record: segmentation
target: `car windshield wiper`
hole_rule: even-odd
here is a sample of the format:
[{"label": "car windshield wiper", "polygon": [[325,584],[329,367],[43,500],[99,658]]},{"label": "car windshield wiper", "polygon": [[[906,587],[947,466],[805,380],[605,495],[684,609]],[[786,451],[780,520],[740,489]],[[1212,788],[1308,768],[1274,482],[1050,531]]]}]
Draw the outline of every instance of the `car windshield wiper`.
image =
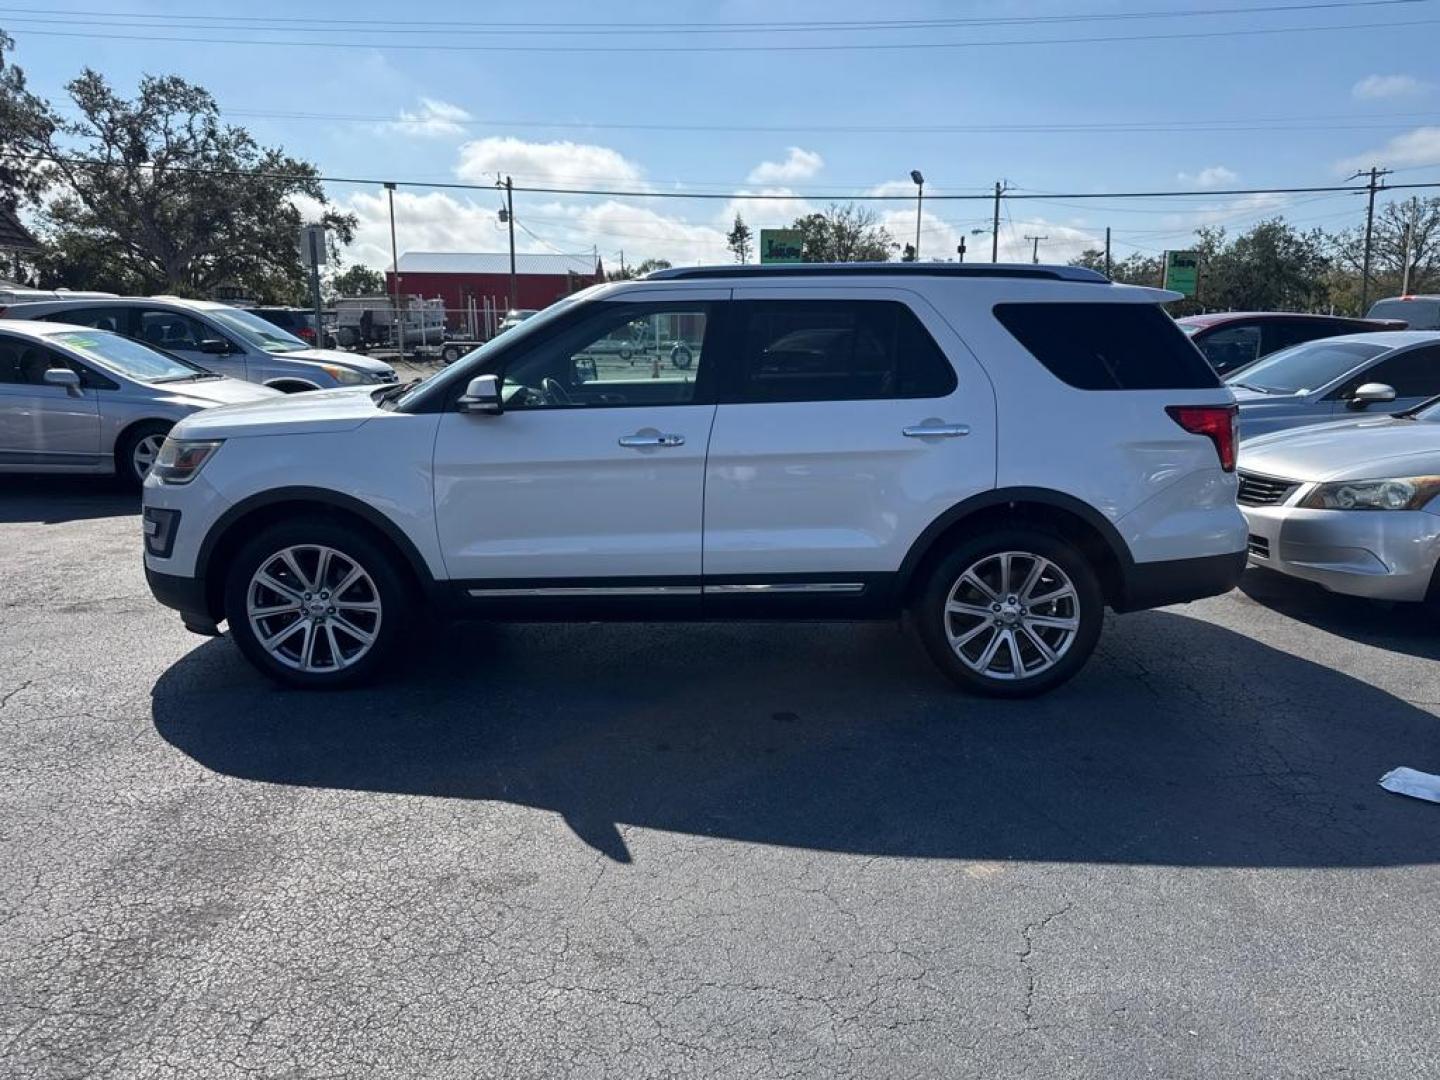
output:
[{"label": "car windshield wiper", "polygon": [[1269,394],[1273,392],[1266,388],[1249,384],[1236,382],[1228,384],[1233,387],[1249,390],[1265,394]]},{"label": "car windshield wiper", "polygon": [[221,378],[224,376],[209,372],[195,372],[182,375],[158,377],[149,381],[153,383],[168,383],[184,381],[196,381]]},{"label": "car windshield wiper", "polygon": [[420,384],[424,379],[416,378],[406,382],[388,386],[378,392],[375,397],[376,404],[389,404]]}]

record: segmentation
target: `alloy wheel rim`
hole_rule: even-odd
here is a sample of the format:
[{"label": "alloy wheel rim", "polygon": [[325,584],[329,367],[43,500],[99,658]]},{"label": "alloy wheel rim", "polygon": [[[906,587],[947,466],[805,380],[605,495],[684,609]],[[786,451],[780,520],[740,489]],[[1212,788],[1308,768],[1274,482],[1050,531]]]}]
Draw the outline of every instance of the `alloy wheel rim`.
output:
[{"label": "alloy wheel rim", "polygon": [[1079,596],[1073,582],[1056,563],[1032,552],[1006,551],[986,555],[970,565],[957,578],[946,599],[943,618],[946,637],[957,658],[971,670],[985,678],[1012,681],[1033,677],[1053,668],[1074,644],[1080,625]]},{"label": "alloy wheel rim", "polygon": [[317,673],[333,672],[352,666],[370,652],[379,636],[383,608],[374,580],[358,561],[337,549],[322,545],[293,545],[266,558],[253,573],[246,592],[247,619],[257,641],[274,660],[291,669]]},{"label": "alloy wheel rim", "polygon": [[137,442],[132,452],[132,466],[139,479],[143,481],[147,477],[157,458],[165,437],[157,434],[152,434],[144,437]]}]

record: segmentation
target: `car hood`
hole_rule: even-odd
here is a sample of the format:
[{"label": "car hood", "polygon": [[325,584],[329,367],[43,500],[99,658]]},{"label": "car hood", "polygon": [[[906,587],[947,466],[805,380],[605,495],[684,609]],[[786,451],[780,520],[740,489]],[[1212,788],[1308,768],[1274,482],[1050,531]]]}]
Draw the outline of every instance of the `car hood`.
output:
[{"label": "car hood", "polygon": [[176,438],[219,439],[282,434],[304,434],[351,429],[378,415],[380,410],[372,398],[377,388],[361,386],[277,396],[205,410],[186,418],[175,429]]},{"label": "car hood", "polygon": [[343,367],[349,369],[374,375],[388,374],[394,370],[390,364],[356,353],[328,349],[308,348],[306,349],[274,354],[285,360],[297,360]]},{"label": "car hood", "polygon": [[162,394],[165,399],[173,403],[198,408],[205,408],[273,399],[284,396],[280,391],[254,383],[225,377],[187,382],[151,384],[152,389]]},{"label": "car hood", "polygon": [[1299,481],[1359,479],[1440,474],[1440,422],[1374,417],[1304,427],[1255,437],[1241,444],[1238,460],[1239,470]]}]

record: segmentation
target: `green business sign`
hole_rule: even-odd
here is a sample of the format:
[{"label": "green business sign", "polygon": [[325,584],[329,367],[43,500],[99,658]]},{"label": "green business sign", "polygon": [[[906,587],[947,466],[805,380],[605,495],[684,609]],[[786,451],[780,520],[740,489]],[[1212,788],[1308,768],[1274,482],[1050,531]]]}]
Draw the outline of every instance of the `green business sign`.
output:
[{"label": "green business sign", "polygon": [[1164,288],[1182,293],[1187,299],[1197,296],[1200,257],[1199,253],[1194,251],[1167,251],[1165,255],[1164,274]]},{"label": "green business sign", "polygon": [[799,230],[787,229],[761,229],[759,243],[760,263],[797,263],[802,262],[803,235]]}]

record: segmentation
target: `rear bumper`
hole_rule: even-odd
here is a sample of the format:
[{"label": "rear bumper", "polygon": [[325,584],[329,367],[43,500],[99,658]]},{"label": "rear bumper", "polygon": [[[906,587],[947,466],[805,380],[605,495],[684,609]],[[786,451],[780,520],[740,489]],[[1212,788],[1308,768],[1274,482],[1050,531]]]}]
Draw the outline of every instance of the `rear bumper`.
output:
[{"label": "rear bumper", "polygon": [[209,611],[205,582],[199,579],[159,573],[146,566],[146,579],[153,595],[158,602],[179,612],[185,627],[193,632],[208,636],[219,635],[218,618]]},{"label": "rear bumper", "polygon": [[1112,607],[1118,612],[1134,611],[1190,601],[1227,592],[1236,586],[1246,566],[1247,552],[1241,550],[1231,553],[1176,560],[1134,563],[1125,571],[1121,595]]}]

